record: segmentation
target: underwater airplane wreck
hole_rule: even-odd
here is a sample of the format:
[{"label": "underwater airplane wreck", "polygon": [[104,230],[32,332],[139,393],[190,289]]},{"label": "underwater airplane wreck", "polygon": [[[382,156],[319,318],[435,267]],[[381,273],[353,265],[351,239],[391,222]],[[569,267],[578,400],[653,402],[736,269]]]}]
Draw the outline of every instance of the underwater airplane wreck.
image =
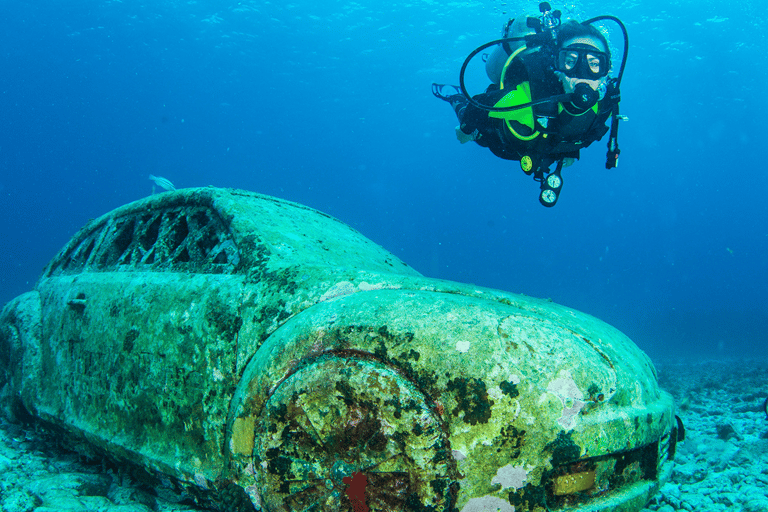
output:
[{"label": "underwater airplane wreck", "polygon": [[671,475],[678,430],[671,396],[660,390],[651,360],[626,336],[592,316],[541,299],[425,277],[339,220],[305,206],[250,192],[208,187],[165,192],[122,206],[86,224],[48,264],[34,289],[7,303],[0,316],[0,410],[15,421],[37,421],[65,438],[119,463],[142,468],[195,498],[200,504],[225,510],[256,511],[638,511]]}]

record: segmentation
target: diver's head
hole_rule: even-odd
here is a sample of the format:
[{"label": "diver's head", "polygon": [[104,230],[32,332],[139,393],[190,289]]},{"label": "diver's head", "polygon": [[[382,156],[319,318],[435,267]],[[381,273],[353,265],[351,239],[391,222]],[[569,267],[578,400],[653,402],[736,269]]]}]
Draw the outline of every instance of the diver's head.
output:
[{"label": "diver's head", "polygon": [[556,72],[562,83],[566,93],[572,93],[578,83],[585,83],[596,91],[607,81],[607,77],[611,64],[611,56],[609,47],[605,36],[592,25],[584,25],[572,20],[562,24],[558,32]]}]

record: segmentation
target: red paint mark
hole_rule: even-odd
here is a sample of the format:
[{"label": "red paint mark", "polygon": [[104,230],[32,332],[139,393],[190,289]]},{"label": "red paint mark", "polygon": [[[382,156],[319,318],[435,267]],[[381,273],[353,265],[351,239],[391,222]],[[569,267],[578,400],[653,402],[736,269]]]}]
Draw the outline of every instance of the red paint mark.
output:
[{"label": "red paint mark", "polygon": [[365,490],[368,483],[367,477],[363,474],[358,472],[354,472],[351,477],[344,477],[342,480],[343,483],[348,485],[348,487],[345,491],[351,502],[354,512],[369,512],[369,507],[366,505]]}]

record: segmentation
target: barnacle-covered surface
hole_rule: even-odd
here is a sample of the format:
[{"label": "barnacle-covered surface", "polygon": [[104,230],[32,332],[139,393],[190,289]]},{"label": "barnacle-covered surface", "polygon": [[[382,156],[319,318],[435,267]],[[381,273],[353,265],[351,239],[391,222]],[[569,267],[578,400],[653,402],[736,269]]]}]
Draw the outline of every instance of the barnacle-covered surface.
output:
[{"label": "barnacle-covered surface", "polygon": [[262,467],[260,492],[269,510],[305,510],[315,504],[323,504],[326,510],[346,510],[351,508],[354,497],[347,493],[350,477],[357,473],[366,476],[365,504],[376,510],[408,510],[415,504],[437,510],[448,510],[452,502],[452,486],[457,478],[448,445],[448,440],[439,418],[416,387],[392,368],[374,360],[351,356],[336,355],[311,359],[288,379],[271,395],[256,424],[256,445],[254,463]]},{"label": "barnacle-covered surface", "polygon": [[121,207],[85,225],[50,263],[34,290],[7,305],[0,320],[0,405],[9,416],[21,407],[115,457],[170,476],[190,488],[215,490],[214,499],[234,509],[303,510],[314,500],[324,510],[351,510],[362,503],[371,510],[479,511],[491,506],[537,511],[578,506],[583,510],[638,510],[668,475],[674,450],[673,408],[669,396],[660,392],[649,359],[625,336],[597,319],[547,301],[423,277],[389,253],[339,221],[304,206],[248,192],[207,188],[164,193]]},{"label": "barnacle-covered surface", "polygon": [[[277,413],[265,404],[278,382],[295,382],[297,368],[304,374],[307,361],[332,355],[343,358],[359,352],[386,366],[400,369],[402,376],[424,394],[425,401],[446,429],[453,465],[460,476],[457,506],[473,510],[472,499],[500,498],[521,510],[545,510],[545,506],[575,502],[574,493],[555,495],[556,477],[581,472],[567,465],[584,458],[589,472],[600,471],[597,484],[578,491],[581,502],[612,498],[611,510],[638,510],[658,486],[657,450],[666,455],[669,446],[658,448],[654,443],[668,435],[673,423],[671,400],[659,392],[647,359],[626,337],[593,318],[544,301],[480,290],[445,285],[444,293],[435,293],[434,282],[424,290],[377,290],[354,293],[321,304],[287,322],[273,334],[247,368],[235,394],[232,445],[234,463],[248,465],[254,441],[248,435],[266,416]],[[315,404],[323,414],[336,414],[324,407],[327,389],[308,384],[301,394],[301,404]],[[638,497],[626,508],[615,508],[619,488]],[[267,462],[259,487],[268,490],[273,468]],[[354,415],[340,419],[341,426],[355,422]],[[383,436],[394,435],[382,428]],[[569,326],[559,322],[568,317]],[[257,427],[256,445],[261,432]],[[294,432],[289,428],[276,433]]]}]

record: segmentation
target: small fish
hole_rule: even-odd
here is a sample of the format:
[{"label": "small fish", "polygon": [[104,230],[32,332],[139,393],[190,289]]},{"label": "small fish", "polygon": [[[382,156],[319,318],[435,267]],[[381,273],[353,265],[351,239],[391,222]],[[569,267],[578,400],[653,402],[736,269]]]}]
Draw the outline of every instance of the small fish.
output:
[{"label": "small fish", "polygon": [[167,179],[162,177],[155,176],[150,174],[149,179],[155,182],[156,185],[167,191],[175,191],[176,189],[174,185]]},{"label": "small fish", "polygon": [[686,434],[684,425],[680,417],[676,415],[675,414],[675,418],[677,423],[677,442],[681,442],[685,440],[685,438]]}]

